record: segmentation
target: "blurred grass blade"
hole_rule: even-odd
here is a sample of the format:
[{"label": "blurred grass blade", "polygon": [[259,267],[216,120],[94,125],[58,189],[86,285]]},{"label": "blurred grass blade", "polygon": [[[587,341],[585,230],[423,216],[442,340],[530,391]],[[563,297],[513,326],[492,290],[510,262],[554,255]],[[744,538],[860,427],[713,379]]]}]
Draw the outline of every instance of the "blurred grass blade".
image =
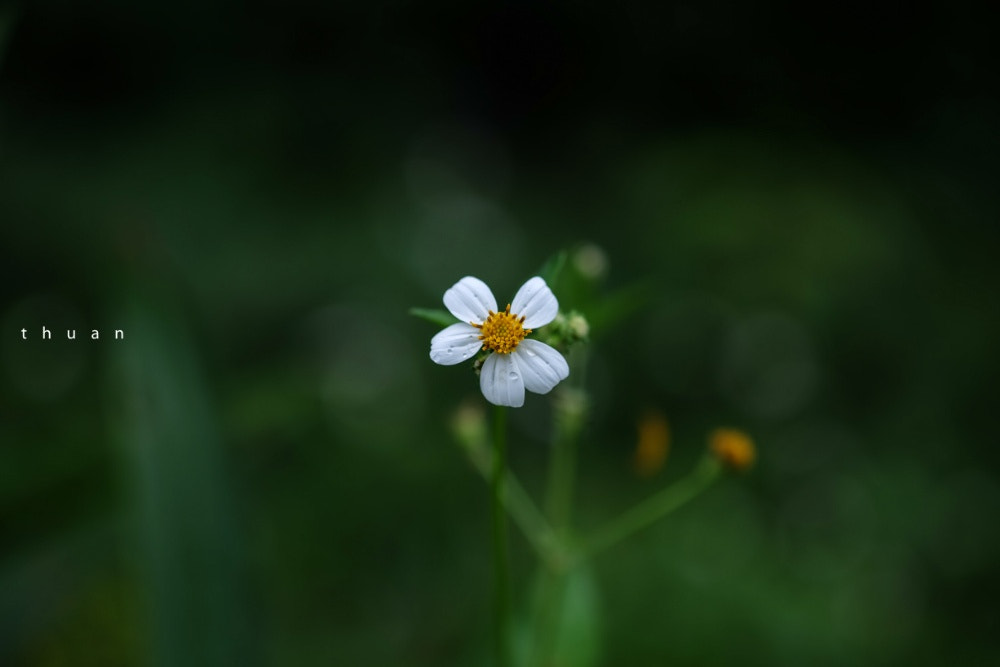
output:
[{"label": "blurred grass blade", "polygon": [[221,449],[206,385],[182,316],[159,305],[163,300],[133,296],[124,304],[126,341],[115,349],[110,387],[111,410],[116,435],[124,454],[126,482],[126,506],[134,509],[137,542],[137,569],[147,593],[154,665],[244,665],[252,652],[246,638],[239,572],[240,552],[234,537],[232,502]]},{"label": "blurred grass blade", "polygon": [[442,326],[449,326],[457,322],[456,318],[446,311],[438,309],[427,309],[414,307],[409,310],[409,314],[435,324]]}]

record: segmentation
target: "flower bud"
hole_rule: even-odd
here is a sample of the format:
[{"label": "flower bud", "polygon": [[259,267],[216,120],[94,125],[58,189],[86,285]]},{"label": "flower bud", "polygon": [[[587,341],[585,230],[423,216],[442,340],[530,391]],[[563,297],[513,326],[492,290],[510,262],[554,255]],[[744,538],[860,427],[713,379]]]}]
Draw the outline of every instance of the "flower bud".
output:
[{"label": "flower bud", "polygon": [[462,404],[456,409],[450,420],[449,426],[455,438],[464,448],[475,449],[488,441],[488,428],[485,413],[481,405],[470,401]]},{"label": "flower bud", "polygon": [[669,425],[666,418],[660,412],[648,412],[640,421],[638,425],[638,440],[633,461],[635,470],[640,476],[647,477],[653,475],[663,467],[669,451],[670,439]]},{"label": "flower bud", "polygon": [[713,455],[726,467],[739,471],[744,471],[753,465],[756,458],[756,451],[752,439],[745,433],[737,429],[723,428],[717,428],[709,435],[709,448]]}]

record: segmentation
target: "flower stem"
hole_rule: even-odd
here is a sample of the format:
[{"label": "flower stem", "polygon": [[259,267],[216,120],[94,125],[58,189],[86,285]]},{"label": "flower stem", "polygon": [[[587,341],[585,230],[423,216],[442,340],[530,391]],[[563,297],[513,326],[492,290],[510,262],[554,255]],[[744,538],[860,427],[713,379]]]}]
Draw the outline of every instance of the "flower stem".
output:
[{"label": "flower stem", "polygon": [[[503,497],[506,509],[510,517],[522,532],[541,560],[549,567],[554,569],[568,559],[554,531],[509,467],[504,473]],[[467,446],[466,450],[472,464],[488,483],[492,484],[492,476],[493,464],[490,450],[485,443],[481,446]]]},{"label": "flower stem", "polygon": [[584,547],[581,555],[591,556],[615,544],[687,503],[707,488],[709,484],[717,478],[721,470],[721,466],[715,458],[706,457],[689,475],[635,506],[593,534]]},{"label": "flower stem", "polygon": [[495,409],[494,424],[494,444],[492,474],[492,519],[494,556],[495,588],[494,615],[496,663],[497,667],[508,667],[510,663],[510,648],[509,637],[511,606],[507,520],[505,511],[506,431],[506,410],[498,405]]},{"label": "flower stem", "polygon": [[558,394],[554,403],[554,429],[546,509],[550,521],[559,538],[565,543],[570,540],[572,531],[572,506],[576,465],[576,454],[577,444],[587,410],[587,398],[583,390],[575,387],[564,387]]},{"label": "flower stem", "polygon": [[542,666],[555,664],[560,660],[556,654],[563,612],[568,570],[574,562],[573,545],[572,512],[577,446],[587,408],[587,397],[581,388],[567,386],[561,389],[554,402],[554,427],[546,510],[559,545],[559,558],[539,573],[538,600],[536,608],[532,665]]},{"label": "flower stem", "polygon": [[576,459],[576,448],[574,440],[571,434],[566,433],[564,429],[560,429],[554,439],[549,484],[549,496],[546,503],[548,516],[552,526],[561,539],[565,540],[569,535],[571,528],[571,516],[573,489]]}]

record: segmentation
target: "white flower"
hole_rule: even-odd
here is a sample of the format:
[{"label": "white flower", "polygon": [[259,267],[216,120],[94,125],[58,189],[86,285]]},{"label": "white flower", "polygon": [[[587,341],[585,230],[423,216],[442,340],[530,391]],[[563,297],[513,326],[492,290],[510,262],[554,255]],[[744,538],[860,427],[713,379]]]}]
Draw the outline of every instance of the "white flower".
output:
[{"label": "white flower", "polygon": [[558,300],[541,277],[530,278],[517,292],[512,302],[502,311],[498,311],[497,303],[489,287],[479,279],[467,275],[444,293],[445,307],[462,322],[449,326],[434,336],[431,342],[430,358],[436,363],[444,365],[458,364],[473,357],[481,348],[492,352],[483,363],[480,375],[481,390],[485,398],[495,405],[517,407],[523,406],[525,389],[543,395],[569,376],[569,367],[563,356],[549,345],[526,337],[533,329],[550,323],[558,314]]}]

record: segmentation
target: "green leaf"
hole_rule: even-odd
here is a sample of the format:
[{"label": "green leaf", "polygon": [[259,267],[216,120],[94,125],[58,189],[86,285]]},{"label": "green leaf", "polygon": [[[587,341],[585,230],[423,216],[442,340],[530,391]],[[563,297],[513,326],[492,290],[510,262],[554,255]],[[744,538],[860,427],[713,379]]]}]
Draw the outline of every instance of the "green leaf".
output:
[{"label": "green leaf", "polygon": [[555,647],[556,664],[573,665],[579,667],[591,667],[600,663],[601,651],[601,623],[597,587],[590,571],[583,567],[576,567],[567,574]]},{"label": "green leaf", "polygon": [[528,613],[521,620],[515,639],[516,664],[531,665],[565,665],[575,667],[594,667],[602,662],[602,632],[603,624],[600,596],[593,572],[585,564],[579,564],[566,572],[557,574],[549,570],[540,570],[535,580]]},{"label": "green leaf", "polygon": [[448,326],[456,323],[456,318],[452,315],[444,310],[419,308],[414,307],[409,309],[409,314],[435,324],[443,326]]},{"label": "green leaf", "polygon": [[602,333],[617,325],[623,320],[647,307],[652,298],[653,291],[649,285],[638,283],[621,289],[589,307],[587,313],[587,317],[591,327],[591,331]]},{"label": "green leaf", "polygon": [[[129,481],[128,510],[135,542],[128,542],[142,591],[149,591],[151,664],[194,665],[245,664],[247,652],[243,636],[251,618],[239,602],[245,595],[244,578],[232,565],[243,552],[234,510],[237,497],[227,477],[226,453],[205,370],[200,362],[191,328],[170,301],[140,278],[130,282],[128,295],[119,310],[125,330],[135,336],[111,361],[108,388],[115,415],[110,432],[119,442],[120,462]],[[202,596],[191,595],[191,591],[211,591]]]},{"label": "green leaf", "polygon": [[557,282],[562,270],[565,265],[568,254],[566,250],[562,250],[549,257],[537,274],[543,278],[550,287]]}]

